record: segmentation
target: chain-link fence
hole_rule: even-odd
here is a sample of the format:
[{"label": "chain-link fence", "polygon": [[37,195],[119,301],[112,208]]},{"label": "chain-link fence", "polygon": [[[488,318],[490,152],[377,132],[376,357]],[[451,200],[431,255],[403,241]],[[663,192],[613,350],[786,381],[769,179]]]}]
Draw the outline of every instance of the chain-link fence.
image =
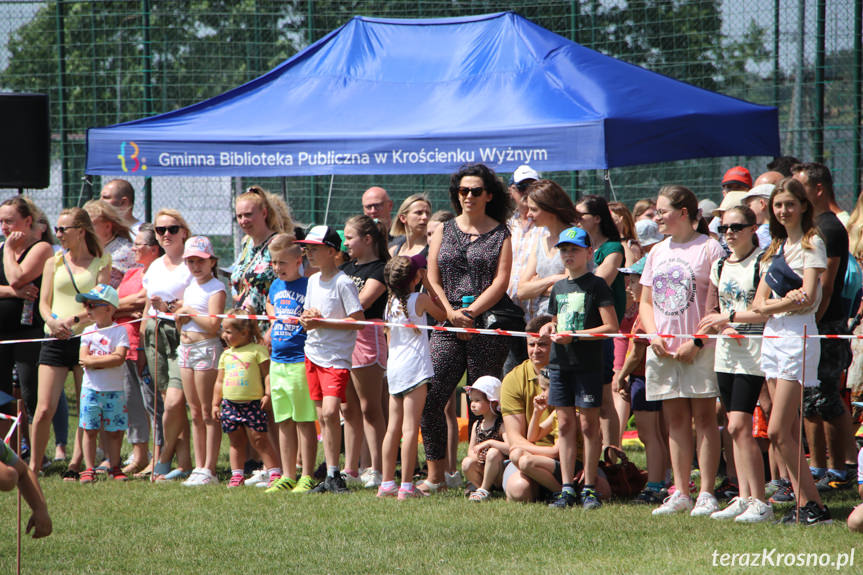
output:
[{"label": "chain-link fence", "polygon": [[[294,1],[276,0],[68,0],[62,1],[0,0],[0,91],[43,92],[51,96],[53,165],[50,188],[32,194],[53,218],[63,205],[79,205],[100,189],[101,181],[84,182],[85,129],[162,113],[214,96],[260,75],[356,15],[409,18],[446,17],[514,10],[544,27],[598,51],[693,84],[758,103],[779,106],[782,152],[806,160],[823,161],[832,169],[841,206],[850,211],[861,187],[861,0],[530,0]],[[330,223],[339,224],[359,209],[361,192],[372,185],[385,186],[397,204],[410,193],[424,191],[432,197],[435,209],[447,208],[446,175],[405,176],[338,176],[245,180],[226,178],[155,178],[151,183],[151,205],[145,205],[144,179],[131,179],[138,192],[136,212],[139,216],[166,206],[181,209],[196,232],[223,237],[221,256],[230,256],[233,193],[253,182],[286,196],[298,221],[321,222],[328,206]],[[718,198],[718,183],[725,169],[740,163],[758,175],[771,158],[733,157],[638,166],[610,170],[615,196],[627,202],[654,194],[663,183],[685,183],[703,197]],[[601,172],[548,173],[574,195],[606,192]],[[0,189],[0,198],[15,192]]]}]

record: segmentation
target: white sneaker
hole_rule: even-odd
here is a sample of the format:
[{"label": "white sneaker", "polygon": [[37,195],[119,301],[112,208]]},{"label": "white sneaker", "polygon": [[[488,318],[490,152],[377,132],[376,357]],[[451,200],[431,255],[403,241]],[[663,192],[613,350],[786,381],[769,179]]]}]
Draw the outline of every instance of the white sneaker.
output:
[{"label": "white sneaker", "polygon": [[735,522],[746,523],[754,523],[772,521],[774,520],[774,514],[772,506],[768,503],[759,500],[755,498],[750,498],[750,502],[745,512],[735,518]]},{"label": "white sneaker", "polygon": [[652,511],[652,516],[665,515],[692,510],[692,502],[690,497],[679,491],[675,491],[675,493],[666,498],[661,506]]},{"label": "white sneaker", "polygon": [[192,486],[201,485],[200,481],[204,476],[203,472],[207,471],[200,468],[194,468],[187,479],[183,481],[182,485],[187,486]]},{"label": "white sneaker", "polygon": [[261,484],[262,487],[266,487],[269,481],[269,475],[265,469],[261,469],[254,471],[250,477],[243,482],[247,486],[258,486]]},{"label": "white sneaker", "polygon": [[701,516],[707,516],[719,510],[718,502],[713,494],[706,492],[700,493],[692,510],[690,515],[694,517]]},{"label": "white sneaker", "polygon": [[738,496],[733,498],[725,509],[711,513],[710,518],[712,519],[721,520],[732,519],[740,515],[746,511],[751,501]]},{"label": "white sneaker", "polygon": [[363,471],[359,476],[360,480],[365,484],[370,478],[374,472],[374,470],[372,467],[368,467],[363,470]]},{"label": "white sneaker", "polygon": [[380,486],[382,482],[382,475],[380,471],[373,470],[366,475],[366,479],[362,486],[365,488],[376,488]]},{"label": "white sneaker", "polygon": [[462,475],[459,471],[455,471],[455,472],[451,474],[445,471],[445,482],[448,488],[453,489],[460,488],[463,484],[463,479]]}]

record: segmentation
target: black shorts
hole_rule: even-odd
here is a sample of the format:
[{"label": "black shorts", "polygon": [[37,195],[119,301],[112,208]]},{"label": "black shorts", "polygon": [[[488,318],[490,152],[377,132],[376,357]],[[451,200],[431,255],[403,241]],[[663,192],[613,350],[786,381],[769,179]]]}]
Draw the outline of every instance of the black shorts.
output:
[{"label": "black shorts", "polygon": [[80,335],[66,340],[55,340],[42,342],[38,363],[42,365],[57,367],[65,367],[71,369],[79,365],[81,340]]},{"label": "black shorts", "polygon": [[662,405],[662,401],[652,401],[646,400],[646,384],[644,376],[639,376],[631,375],[629,379],[630,381],[630,399],[632,411],[656,412],[661,411]]},{"label": "black shorts", "polygon": [[735,374],[716,372],[720,395],[720,399],[723,406],[728,412],[734,411],[752,414],[756,406],[765,378],[762,376],[746,374]]},{"label": "black shorts", "polygon": [[549,383],[548,404],[555,407],[567,407],[598,408],[602,405],[603,383],[603,376],[601,372],[593,373],[585,373],[548,367]]},{"label": "black shorts", "polygon": [[602,384],[610,384],[613,378],[614,372],[614,339],[608,338],[602,342],[603,365],[602,376]]}]

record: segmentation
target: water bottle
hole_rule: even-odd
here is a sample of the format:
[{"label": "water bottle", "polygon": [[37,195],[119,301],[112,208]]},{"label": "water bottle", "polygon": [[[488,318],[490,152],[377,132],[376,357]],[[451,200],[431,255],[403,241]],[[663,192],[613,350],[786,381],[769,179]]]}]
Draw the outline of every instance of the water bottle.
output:
[{"label": "water bottle", "polygon": [[470,306],[475,300],[475,296],[471,295],[464,295],[466,296],[462,296],[462,308],[466,308]]},{"label": "water bottle", "polygon": [[23,303],[22,310],[20,318],[20,324],[24,326],[32,326],[33,324],[35,304],[35,300],[25,300]]}]

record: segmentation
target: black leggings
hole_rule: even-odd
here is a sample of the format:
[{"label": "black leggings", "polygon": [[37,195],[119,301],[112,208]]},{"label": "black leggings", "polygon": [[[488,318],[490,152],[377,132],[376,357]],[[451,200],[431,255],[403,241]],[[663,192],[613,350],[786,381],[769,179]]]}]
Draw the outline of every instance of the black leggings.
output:
[{"label": "black leggings", "polygon": [[510,346],[509,338],[498,336],[475,335],[468,341],[459,340],[454,333],[433,332],[431,336],[430,349],[434,375],[428,387],[428,392],[421,422],[422,436],[427,460],[440,460],[446,458],[447,431],[444,410],[446,404],[466,370],[468,384],[485,375],[491,375],[499,378]]}]

